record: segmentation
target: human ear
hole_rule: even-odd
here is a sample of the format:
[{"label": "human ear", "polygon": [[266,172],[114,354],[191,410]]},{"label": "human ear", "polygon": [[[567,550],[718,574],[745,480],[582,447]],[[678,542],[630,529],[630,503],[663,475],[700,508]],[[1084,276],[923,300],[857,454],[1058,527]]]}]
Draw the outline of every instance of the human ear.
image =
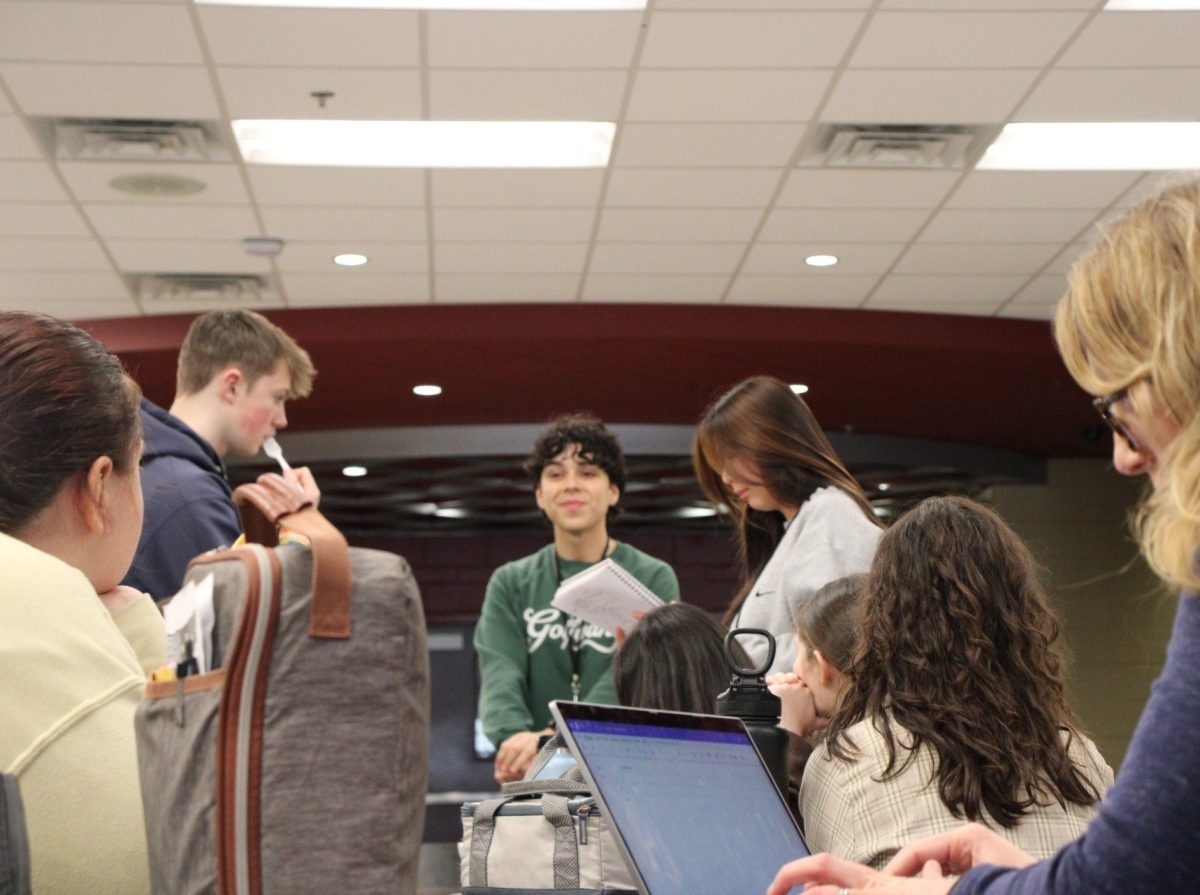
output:
[{"label": "human ear", "polygon": [[94,534],[102,534],[105,528],[105,514],[107,507],[107,487],[114,472],[113,460],[106,456],[100,456],[93,462],[81,479],[81,486],[77,499],[81,517],[88,531]]},{"label": "human ear", "polygon": [[812,654],[813,658],[817,665],[819,674],[819,679],[824,686],[830,687],[834,687],[840,679],[840,672],[825,658],[821,651],[813,649]]},{"label": "human ear", "polygon": [[615,506],[620,498],[620,489],[615,485],[610,484],[610,496],[608,504],[610,506]]},{"label": "human ear", "polygon": [[217,375],[218,387],[218,394],[224,400],[231,403],[239,397],[239,389],[245,382],[245,375],[237,367],[229,367]]}]

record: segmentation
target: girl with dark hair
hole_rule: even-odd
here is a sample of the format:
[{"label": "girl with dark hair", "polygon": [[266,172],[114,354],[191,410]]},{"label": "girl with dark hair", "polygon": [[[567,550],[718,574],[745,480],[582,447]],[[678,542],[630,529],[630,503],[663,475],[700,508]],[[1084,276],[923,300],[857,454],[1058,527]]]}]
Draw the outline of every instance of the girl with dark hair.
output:
[{"label": "girl with dark hair", "polygon": [[947,830],[967,820],[985,823],[1028,852],[1044,857],[1080,835],[1096,812],[1095,804],[1112,782],[1112,772],[1080,727],[1066,700],[1061,659],[1055,651],[1059,628],[1030,551],[994,511],[961,497],[930,498],[903,516],[883,536],[859,602],[858,633],[845,666],[846,675],[824,741],[810,758],[800,788],[800,809],[810,847],[880,868],[912,838]]},{"label": "girl with dark hair", "polygon": [[149,893],[149,878],[132,719],[148,672],[166,660],[163,621],[149,596],[119,585],[133,557],[141,527],[139,390],[114,356],[85,332],[53,318],[33,314],[0,313],[0,620],[0,768],[19,777],[28,827],[34,892]]},{"label": "girl with dark hair", "polygon": [[[742,582],[724,618],[730,627],[758,627],[774,634],[778,646],[771,673],[791,670],[797,653],[794,637],[796,610],[826,582],[868,569],[881,528],[860,486],[841,462],[805,402],[778,379],[761,375],[742,382],[715,401],[701,418],[693,446],[693,464],[701,488],[710,501],[728,507],[737,531]],[[746,643],[752,659],[760,663],[766,658],[766,642]]]}]

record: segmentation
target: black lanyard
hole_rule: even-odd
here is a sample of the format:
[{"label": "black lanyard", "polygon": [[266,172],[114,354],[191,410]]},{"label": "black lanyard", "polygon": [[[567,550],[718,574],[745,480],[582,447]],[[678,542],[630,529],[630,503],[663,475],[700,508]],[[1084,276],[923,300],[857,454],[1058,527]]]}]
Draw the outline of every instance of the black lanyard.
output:
[{"label": "black lanyard", "polygon": [[[576,634],[579,636],[570,636],[568,640],[572,671],[570,686],[572,694],[572,701],[578,702],[581,694],[581,655],[580,657],[582,633],[581,629],[577,629]],[[564,581],[558,554],[556,550],[552,553],[556,575],[556,589]],[[611,543],[610,539],[606,537],[606,543],[598,562],[602,561],[607,557]]]}]

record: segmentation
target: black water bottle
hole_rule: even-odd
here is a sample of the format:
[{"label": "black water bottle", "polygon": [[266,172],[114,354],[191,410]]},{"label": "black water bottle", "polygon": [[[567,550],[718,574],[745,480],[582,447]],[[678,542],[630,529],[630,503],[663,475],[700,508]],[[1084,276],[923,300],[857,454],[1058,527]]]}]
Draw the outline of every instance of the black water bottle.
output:
[{"label": "black water bottle", "polygon": [[[767,688],[764,677],[775,659],[776,643],[772,634],[764,629],[750,628],[736,628],[727,633],[724,642],[724,654],[733,676],[729,688],[717,697],[716,714],[738,717],[744,722],[778,789],[786,801],[788,792],[787,759],[789,738],[786,731],[778,726],[781,714],[781,700]],[[765,662],[759,667],[743,668],[733,654],[731,647],[738,635],[753,635],[765,637],[768,643],[768,650]]]}]

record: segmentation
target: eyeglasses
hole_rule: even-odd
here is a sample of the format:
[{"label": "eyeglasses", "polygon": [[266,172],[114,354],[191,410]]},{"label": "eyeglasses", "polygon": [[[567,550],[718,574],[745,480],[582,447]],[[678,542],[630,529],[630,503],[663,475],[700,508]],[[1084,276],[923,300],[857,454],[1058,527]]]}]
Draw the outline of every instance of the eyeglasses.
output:
[{"label": "eyeglasses", "polygon": [[1092,403],[1103,420],[1112,430],[1114,434],[1125,440],[1130,450],[1136,453],[1140,449],[1138,443],[1129,430],[1126,424],[1112,413],[1112,406],[1128,397],[1131,385],[1109,395],[1094,398]]}]

